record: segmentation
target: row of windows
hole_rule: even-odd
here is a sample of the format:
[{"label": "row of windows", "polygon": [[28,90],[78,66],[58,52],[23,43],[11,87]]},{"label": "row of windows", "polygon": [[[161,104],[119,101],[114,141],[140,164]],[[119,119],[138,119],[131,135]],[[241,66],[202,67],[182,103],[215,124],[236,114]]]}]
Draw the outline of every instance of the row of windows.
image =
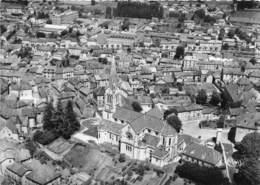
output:
[{"label": "row of windows", "polygon": [[116,141],[119,141],[119,136],[115,135],[111,133],[110,132],[109,137],[111,140],[114,140],[114,137]]},{"label": "row of windows", "polygon": [[[163,145],[166,145],[166,142],[164,136],[163,139]],[[171,138],[169,138],[168,143],[169,147],[171,144]]]},{"label": "row of windows", "polygon": [[126,150],[131,152],[132,150],[132,146],[126,145]]}]

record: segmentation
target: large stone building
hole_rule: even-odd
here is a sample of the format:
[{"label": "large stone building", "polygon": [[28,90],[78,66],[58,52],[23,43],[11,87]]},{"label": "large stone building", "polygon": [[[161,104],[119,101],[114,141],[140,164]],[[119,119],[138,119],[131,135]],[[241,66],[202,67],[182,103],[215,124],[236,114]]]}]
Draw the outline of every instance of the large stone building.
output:
[{"label": "large stone building", "polygon": [[177,134],[176,130],[163,120],[155,115],[139,113],[124,105],[125,99],[127,99],[127,93],[120,89],[116,72],[116,66],[113,60],[112,64],[109,84],[109,88],[105,92],[105,108],[103,112],[103,119],[98,129],[98,143],[109,143],[119,148],[119,152],[133,159],[143,160],[149,160],[153,164],[161,167],[173,161],[177,156]]},{"label": "large stone building", "polygon": [[52,24],[58,24],[56,25],[63,24],[72,24],[79,16],[77,11],[66,11],[60,14],[56,14],[52,16],[51,15]]}]

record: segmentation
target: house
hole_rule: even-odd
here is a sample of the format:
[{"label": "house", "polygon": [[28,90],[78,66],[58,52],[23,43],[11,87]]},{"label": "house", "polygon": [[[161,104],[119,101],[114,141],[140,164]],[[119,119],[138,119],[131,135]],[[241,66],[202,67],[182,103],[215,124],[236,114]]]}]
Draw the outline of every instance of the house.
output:
[{"label": "house", "polygon": [[58,79],[62,79],[67,80],[74,77],[74,72],[73,68],[69,67],[65,67],[67,68],[57,68],[56,71],[56,78]]},{"label": "house", "polygon": [[194,163],[195,163],[201,166],[216,167],[221,167],[223,164],[222,154],[219,152],[213,149],[202,145],[197,143],[192,143],[191,145],[187,146],[181,155],[181,159],[184,161],[188,161]]},{"label": "house", "polygon": [[102,110],[104,109],[105,101],[105,87],[99,87],[99,89],[98,87],[94,93],[94,97],[97,103],[97,106],[98,110]]},{"label": "house", "polygon": [[195,104],[191,104],[187,106],[183,106],[175,107],[178,113],[178,116],[180,120],[181,120],[183,124],[191,122],[200,122],[202,118],[202,110],[203,110],[202,106]]},{"label": "house", "polygon": [[0,139],[5,139],[3,138],[15,140],[17,141],[19,140],[18,131],[18,130],[12,121],[10,121],[0,120]]},{"label": "house", "polygon": [[6,176],[10,177],[11,179],[17,183],[21,183],[21,185],[58,185],[60,182],[61,178],[61,174],[56,173],[54,168],[51,167],[45,164],[41,164],[39,160],[33,159],[32,159],[27,161],[23,162],[23,164],[19,163],[15,163],[12,165],[8,166],[7,170],[6,171]]},{"label": "house", "polygon": [[33,90],[31,85],[28,82],[22,81],[17,83],[12,83],[9,88],[9,94],[13,94],[17,96],[20,100],[30,102],[34,100],[33,94]]},{"label": "house", "polygon": [[41,149],[51,158],[56,161],[61,161],[64,157],[71,149],[74,145],[74,144],[67,141],[61,137],[59,137],[59,138],[55,140],[51,143],[46,146],[45,146]]},{"label": "house", "polygon": [[248,76],[249,80],[254,83],[258,83],[260,80],[260,76],[259,71],[253,71],[255,72],[251,72]]},{"label": "house", "polygon": [[107,48],[113,48],[118,49],[124,47],[132,47],[134,45],[135,41],[135,37],[133,35],[127,34],[111,34],[113,35],[109,35],[111,36],[107,38]]},{"label": "house", "polygon": [[239,78],[244,77],[247,75],[240,71],[242,70],[239,69],[223,69],[222,76],[223,81],[226,83],[235,83],[237,82]]},{"label": "house", "polygon": [[14,182],[22,184],[22,181],[25,175],[29,174],[32,170],[26,166],[20,163],[14,162],[14,163],[8,166],[5,172],[5,176],[6,176],[12,179],[13,182],[14,180]]}]

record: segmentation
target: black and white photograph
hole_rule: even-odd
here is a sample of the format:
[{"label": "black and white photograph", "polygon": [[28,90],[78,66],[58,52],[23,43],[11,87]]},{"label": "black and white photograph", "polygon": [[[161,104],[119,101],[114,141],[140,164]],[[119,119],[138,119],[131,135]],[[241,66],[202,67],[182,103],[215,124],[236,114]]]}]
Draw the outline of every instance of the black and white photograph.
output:
[{"label": "black and white photograph", "polygon": [[0,0],[0,185],[260,185],[260,0]]}]

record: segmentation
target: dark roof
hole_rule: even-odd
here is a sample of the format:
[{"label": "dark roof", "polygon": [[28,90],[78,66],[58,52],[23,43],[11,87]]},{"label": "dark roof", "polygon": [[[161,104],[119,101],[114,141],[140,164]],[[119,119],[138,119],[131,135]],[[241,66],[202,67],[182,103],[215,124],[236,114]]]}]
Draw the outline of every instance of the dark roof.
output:
[{"label": "dark roof", "polygon": [[221,159],[222,161],[222,154],[219,152],[213,149],[196,143],[192,143],[191,145],[187,146],[183,154],[189,156],[189,157],[197,159],[213,165],[217,165],[217,164]]},{"label": "dark roof", "polygon": [[130,123],[130,124],[134,130],[138,133],[142,131],[144,129],[150,129],[157,132],[161,132],[162,128],[163,130],[164,123],[163,121],[154,117],[153,117],[143,114],[143,115],[131,122]]},{"label": "dark roof", "polygon": [[85,134],[93,137],[98,138],[98,130],[97,126],[93,126],[87,129],[87,130],[83,132]]},{"label": "dark roof", "polygon": [[117,107],[116,111],[113,115],[114,118],[125,121],[129,123],[130,123],[136,119],[143,115],[143,114],[136,112],[132,110],[126,109],[121,107]]}]

